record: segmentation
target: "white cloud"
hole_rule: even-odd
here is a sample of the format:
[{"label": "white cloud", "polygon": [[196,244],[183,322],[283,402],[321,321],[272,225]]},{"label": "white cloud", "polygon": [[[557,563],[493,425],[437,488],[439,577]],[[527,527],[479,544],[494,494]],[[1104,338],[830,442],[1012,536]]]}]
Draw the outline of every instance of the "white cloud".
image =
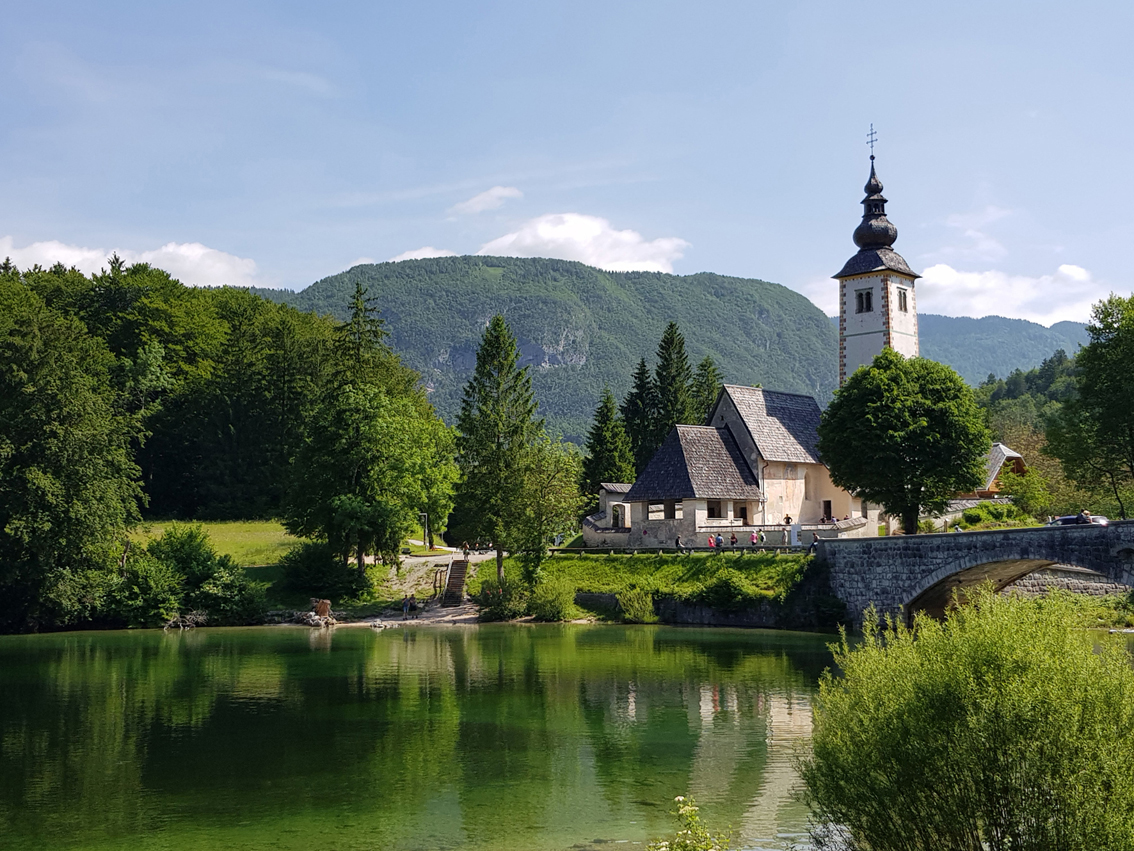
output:
[{"label": "white cloud", "polygon": [[1068,264],[1061,265],[1053,274],[1035,277],[1009,274],[1001,271],[962,272],[944,264],[937,264],[926,269],[917,285],[918,312],[977,317],[994,315],[1031,320],[1047,326],[1065,320],[1084,322],[1088,320],[1092,304],[1108,295],[1110,287],[1093,279],[1089,271],[1081,267]]},{"label": "white cloud", "polygon": [[1002,260],[1009,252],[1002,243],[989,233],[989,226],[1013,215],[1013,211],[992,205],[973,212],[951,214],[945,220],[946,226],[958,232],[963,239],[923,256],[923,260],[928,262],[945,260],[979,262],[988,262]]},{"label": "white cloud", "polygon": [[477,253],[481,255],[544,257],[578,261],[612,271],[644,271],[673,272],[672,262],[682,256],[689,243],[677,237],[660,238],[650,241],[634,230],[614,230],[607,219],[574,213],[544,215],[528,221],[517,230],[486,243]]},{"label": "white cloud", "polygon": [[405,260],[440,257],[457,256],[456,252],[445,249],[438,249],[431,246],[424,247],[404,252],[390,259],[390,262],[397,262]]},{"label": "white cloud", "polygon": [[457,204],[450,208],[448,212],[453,215],[465,215],[474,214],[498,208],[508,199],[524,197],[522,191],[515,187],[495,186],[490,189],[480,193],[465,201]]},{"label": "white cloud", "polygon": [[255,261],[237,256],[197,243],[168,243],[155,250],[139,251],[121,248],[103,249],[69,245],[55,240],[36,242],[21,248],[15,247],[13,237],[0,237],[0,256],[10,257],[15,265],[21,268],[28,268],[37,264],[48,268],[58,262],[68,267],[74,266],[86,274],[93,274],[106,266],[108,258],[115,253],[128,264],[144,262],[164,270],[187,285],[200,286],[253,286],[259,283]]}]

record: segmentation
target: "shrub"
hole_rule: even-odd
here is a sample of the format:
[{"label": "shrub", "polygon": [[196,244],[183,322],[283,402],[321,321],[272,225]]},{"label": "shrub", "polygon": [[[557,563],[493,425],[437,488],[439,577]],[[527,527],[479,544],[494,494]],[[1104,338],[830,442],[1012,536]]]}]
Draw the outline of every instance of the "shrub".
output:
[{"label": "shrub", "polygon": [[964,510],[961,514],[960,525],[965,529],[989,529],[994,528],[1028,526],[1035,525],[1036,521],[1029,515],[1013,504],[980,503],[972,508]]},{"label": "shrub", "polygon": [[146,550],[152,556],[167,565],[183,577],[190,588],[196,588],[213,576],[217,568],[218,557],[203,526],[174,523],[160,537],[148,543]]},{"label": "shrub", "polygon": [[630,623],[655,623],[658,619],[654,609],[652,594],[647,591],[636,586],[632,586],[617,595],[618,604],[622,612],[623,620]]},{"label": "shrub", "polygon": [[354,566],[345,563],[334,554],[328,544],[321,542],[304,542],[284,555],[280,562],[282,573],[282,584],[285,590],[301,594],[331,599],[355,598],[369,587],[369,580],[361,575]]},{"label": "shrub", "polygon": [[671,840],[656,840],[648,845],[648,851],[727,851],[732,837],[728,834],[712,834],[701,822],[698,814],[699,810],[693,799],[679,796],[674,799],[678,809],[672,812],[678,823],[678,830]]},{"label": "shrub", "polygon": [[1078,630],[1066,599],[1037,601],[1000,597],[987,587],[968,605],[952,610],[942,624],[919,615],[913,628],[892,624],[883,629],[868,617],[861,642],[850,644],[845,635],[834,656],[842,677],[825,672],[816,703],[811,755],[800,760],[799,766],[815,822],[813,833],[818,847],[896,851],[951,849],[1060,849],[1064,851],[1134,848],[1134,671],[1122,645],[1110,640],[1093,649],[1091,637]]},{"label": "shrub", "polygon": [[106,596],[103,617],[111,623],[140,628],[160,626],[178,615],[182,603],[183,578],[172,566],[145,551],[135,550],[130,553]]},{"label": "shrub", "polygon": [[528,598],[527,588],[524,583],[506,577],[503,583],[494,578],[486,580],[482,583],[474,599],[479,607],[479,619],[483,621],[502,621],[513,620],[527,614]]},{"label": "shrub", "polygon": [[186,596],[186,608],[190,611],[206,612],[208,625],[242,625],[256,623],[262,620],[267,607],[265,584],[249,582],[244,576],[242,570],[231,563],[225,556],[213,574],[198,588]]},{"label": "shrub", "polygon": [[537,621],[564,621],[576,617],[577,610],[574,604],[575,586],[563,578],[547,578],[532,590],[527,610]]}]

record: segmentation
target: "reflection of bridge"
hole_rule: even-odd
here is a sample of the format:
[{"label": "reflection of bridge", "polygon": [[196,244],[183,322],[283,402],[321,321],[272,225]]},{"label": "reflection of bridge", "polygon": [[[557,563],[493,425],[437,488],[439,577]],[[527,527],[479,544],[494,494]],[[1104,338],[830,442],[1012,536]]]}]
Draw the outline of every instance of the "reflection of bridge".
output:
[{"label": "reflection of bridge", "polygon": [[1070,564],[1098,572],[1114,582],[1134,586],[1134,521],[1121,521],[1107,526],[1085,525],[859,539],[832,539],[820,541],[817,554],[829,565],[832,590],[845,602],[854,624],[861,624],[861,613],[872,603],[881,614],[903,614],[907,618],[917,609],[941,616],[955,591],[960,594],[988,580],[999,590],[1035,570],[1057,564]]}]

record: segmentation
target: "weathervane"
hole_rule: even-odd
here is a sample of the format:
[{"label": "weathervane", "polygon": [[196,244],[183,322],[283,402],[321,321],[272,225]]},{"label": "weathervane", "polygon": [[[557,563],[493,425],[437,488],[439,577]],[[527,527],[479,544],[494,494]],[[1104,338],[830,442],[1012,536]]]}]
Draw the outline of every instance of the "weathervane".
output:
[{"label": "weathervane", "polygon": [[876,141],[877,135],[871,122],[869,132],[867,138],[868,145],[870,146],[871,152],[870,158],[873,162],[874,158],[874,146]]}]

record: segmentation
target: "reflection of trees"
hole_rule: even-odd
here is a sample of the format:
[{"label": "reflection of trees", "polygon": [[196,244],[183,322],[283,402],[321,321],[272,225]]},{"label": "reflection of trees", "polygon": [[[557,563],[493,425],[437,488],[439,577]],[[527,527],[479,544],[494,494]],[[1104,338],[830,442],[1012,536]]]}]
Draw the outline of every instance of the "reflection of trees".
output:
[{"label": "reflection of trees", "polygon": [[140,831],[164,831],[169,844],[308,847],[326,840],[383,847],[565,847],[597,837],[638,839],[667,832],[671,797],[689,791],[701,799],[712,822],[763,830],[762,812],[787,812],[780,735],[787,717],[804,718],[820,642],[766,639],[755,633],[681,631],[664,628],[496,627],[470,629],[338,630],[312,649],[308,630],[203,630],[183,634],[117,633],[41,636],[0,640],[0,831],[30,847],[50,834],[71,845],[122,844]]}]

